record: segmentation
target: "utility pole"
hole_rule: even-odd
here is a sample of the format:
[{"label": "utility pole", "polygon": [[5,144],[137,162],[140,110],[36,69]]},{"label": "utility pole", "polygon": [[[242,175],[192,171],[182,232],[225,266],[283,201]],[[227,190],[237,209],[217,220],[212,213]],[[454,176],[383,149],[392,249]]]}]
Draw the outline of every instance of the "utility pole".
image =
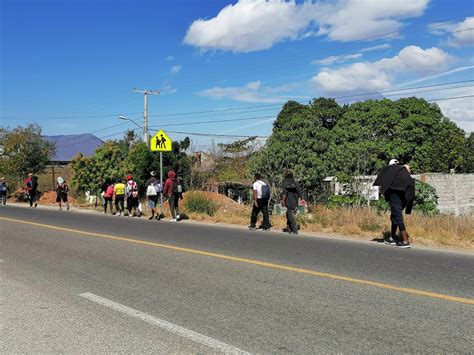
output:
[{"label": "utility pole", "polygon": [[146,90],[148,89],[143,90],[139,90],[135,88],[134,88],[133,92],[139,93],[143,93],[144,95],[144,115],[143,136],[143,140],[147,145],[149,144],[148,123],[148,94],[155,95],[159,95],[161,91],[157,90]]}]

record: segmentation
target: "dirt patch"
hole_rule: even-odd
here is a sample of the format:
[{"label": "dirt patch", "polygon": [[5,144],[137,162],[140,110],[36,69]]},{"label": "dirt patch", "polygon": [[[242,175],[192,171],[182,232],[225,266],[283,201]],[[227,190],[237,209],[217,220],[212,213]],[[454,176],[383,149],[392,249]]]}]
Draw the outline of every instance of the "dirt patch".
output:
[{"label": "dirt patch", "polygon": [[[56,204],[56,200],[57,196],[56,192],[50,191],[48,191],[43,194],[38,201],[39,206],[40,205],[52,205]],[[68,195],[68,200],[69,204],[74,205],[78,204],[77,203],[76,199],[70,195]]]},{"label": "dirt patch", "polygon": [[[248,211],[245,206],[238,203],[232,199],[224,195],[215,192],[201,191],[193,191],[193,194],[199,194],[212,201],[217,205],[219,211],[225,213],[240,213]],[[183,207],[187,197],[186,192],[183,196]]]}]

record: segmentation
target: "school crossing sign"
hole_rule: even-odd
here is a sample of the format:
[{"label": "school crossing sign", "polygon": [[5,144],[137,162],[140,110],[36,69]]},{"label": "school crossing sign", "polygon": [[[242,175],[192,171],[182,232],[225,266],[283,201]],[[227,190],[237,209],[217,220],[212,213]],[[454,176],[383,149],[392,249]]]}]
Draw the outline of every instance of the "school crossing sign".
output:
[{"label": "school crossing sign", "polygon": [[150,150],[153,151],[161,151],[159,152],[168,151],[172,151],[172,141],[166,134],[163,130],[159,130],[152,138],[150,141]]}]

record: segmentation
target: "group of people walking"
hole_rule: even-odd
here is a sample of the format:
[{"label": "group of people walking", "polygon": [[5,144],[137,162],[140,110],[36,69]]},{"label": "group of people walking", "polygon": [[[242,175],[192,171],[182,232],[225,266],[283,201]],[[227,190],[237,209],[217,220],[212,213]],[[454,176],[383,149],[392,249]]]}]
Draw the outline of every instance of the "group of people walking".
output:
[{"label": "group of people walking", "polygon": [[[109,208],[110,214],[118,216],[135,216],[140,217],[142,213],[140,198],[140,188],[137,182],[134,180],[132,175],[128,175],[125,179],[119,178],[114,181],[108,181],[103,184],[101,193],[103,200],[103,205],[104,213],[107,214]],[[168,172],[168,177],[164,184],[156,177],[156,173],[152,171],[144,186],[147,202],[151,212],[150,220],[160,220],[163,215],[163,211],[158,212],[158,205],[161,205],[161,198],[166,199],[169,204],[171,215],[171,221],[180,221],[179,206],[179,200],[183,198],[183,194],[182,179],[172,170]],[[112,208],[115,203],[115,212]]]}]

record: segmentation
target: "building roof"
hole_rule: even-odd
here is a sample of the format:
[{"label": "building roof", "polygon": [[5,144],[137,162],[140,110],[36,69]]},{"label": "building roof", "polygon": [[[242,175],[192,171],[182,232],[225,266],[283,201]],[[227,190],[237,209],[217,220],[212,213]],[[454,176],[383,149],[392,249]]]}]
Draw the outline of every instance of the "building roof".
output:
[{"label": "building roof", "polygon": [[45,136],[48,140],[55,143],[56,149],[55,156],[53,157],[53,161],[58,162],[70,162],[73,158],[73,157],[79,153],[81,153],[86,157],[94,154],[96,149],[102,145],[104,142],[92,134],[78,134],[76,135],[67,135]]}]

